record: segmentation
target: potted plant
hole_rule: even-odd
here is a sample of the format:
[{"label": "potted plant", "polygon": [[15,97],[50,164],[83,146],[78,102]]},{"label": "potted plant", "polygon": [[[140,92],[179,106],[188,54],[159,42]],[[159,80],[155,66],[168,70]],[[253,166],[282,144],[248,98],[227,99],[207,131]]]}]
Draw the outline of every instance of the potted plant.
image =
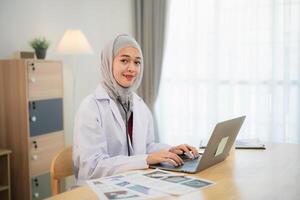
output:
[{"label": "potted plant", "polygon": [[48,48],[50,45],[50,41],[49,41],[44,37],[37,37],[39,38],[34,38],[33,40],[29,42],[30,46],[35,50],[36,56],[39,59],[45,59],[46,56],[46,52]]}]

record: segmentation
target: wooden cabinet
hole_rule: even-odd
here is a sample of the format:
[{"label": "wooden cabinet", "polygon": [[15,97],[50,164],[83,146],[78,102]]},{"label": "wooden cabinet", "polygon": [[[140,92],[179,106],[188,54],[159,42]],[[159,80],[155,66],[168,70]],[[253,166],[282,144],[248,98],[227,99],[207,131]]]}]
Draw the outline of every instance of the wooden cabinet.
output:
[{"label": "wooden cabinet", "polygon": [[28,200],[43,199],[51,195],[50,174],[49,176],[50,163],[54,155],[64,147],[63,118],[63,76],[62,63],[59,61],[33,60],[15,59],[17,60],[0,60],[0,148],[11,149],[11,189],[12,199],[16,200],[21,199]]},{"label": "wooden cabinet", "polygon": [[10,174],[10,156],[11,152],[10,150],[6,150],[0,149],[0,199],[3,200],[9,200],[11,199]]}]

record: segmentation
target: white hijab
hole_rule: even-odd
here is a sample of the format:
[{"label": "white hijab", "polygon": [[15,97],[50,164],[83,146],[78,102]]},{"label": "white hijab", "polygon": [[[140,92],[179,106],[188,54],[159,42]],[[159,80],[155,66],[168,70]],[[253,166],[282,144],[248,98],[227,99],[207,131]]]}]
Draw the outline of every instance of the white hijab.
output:
[{"label": "white hijab", "polygon": [[[133,101],[132,98],[132,93],[137,90],[141,83],[143,74],[143,58],[141,49],[139,45],[134,38],[130,37],[130,35],[122,34],[117,36],[106,45],[103,49],[101,55],[101,83],[111,98],[116,102],[124,120],[125,113],[123,109],[119,103],[119,99],[123,105],[129,113],[128,118],[132,110]],[[140,72],[136,78],[132,86],[125,88],[118,84],[115,79],[113,75],[113,71],[112,67],[113,61],[115,57],[121,49],[126,47],[133,47],[139,50],[141,57]]]}]

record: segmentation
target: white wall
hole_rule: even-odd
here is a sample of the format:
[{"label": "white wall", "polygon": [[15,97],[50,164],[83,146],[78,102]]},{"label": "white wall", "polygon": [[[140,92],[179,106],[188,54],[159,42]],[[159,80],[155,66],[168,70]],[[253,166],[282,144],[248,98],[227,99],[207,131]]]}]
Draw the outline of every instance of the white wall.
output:
[{"label": "white wall", "polygon": [[[27,42],[37,36],[44,36],[52,42],[47,54],[47,59],[63,60],[64,64],[64,120],[66,140],[66,144],[72,144],[72,135],[74,112],[83,98],[95,89],[99,81],[99,76],[100,52],[105,43],[115,35],[119,33],[124,33],[133,34],[133,1],[131,0],[48,0],[0,0],[0,59],[12,58],[16,51],[25,50],[31,50]],[[82,56],[64,56],[55,54],[55,48],[63,35],[64,30],[70,28],[79,28],[84,32],[94,50],[94,55]],[[76,79],[75,93],[73,93],[73,74]]]}]

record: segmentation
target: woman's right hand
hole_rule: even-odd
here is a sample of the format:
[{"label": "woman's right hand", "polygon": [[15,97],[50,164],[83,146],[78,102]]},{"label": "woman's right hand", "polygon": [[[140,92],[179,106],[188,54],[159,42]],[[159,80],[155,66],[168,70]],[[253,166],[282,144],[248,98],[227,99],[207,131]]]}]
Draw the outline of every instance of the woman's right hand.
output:
[{"label": "woman's right hand", "polygon": [[156,152],[149,154],[146,160],[148,165],[161,163],[162,162],[167,162],[172,165],[177,166],[183,165],[184,163],[182,159],[176,154],[168,151],[166,150],[161,150],[163,151]]}]

